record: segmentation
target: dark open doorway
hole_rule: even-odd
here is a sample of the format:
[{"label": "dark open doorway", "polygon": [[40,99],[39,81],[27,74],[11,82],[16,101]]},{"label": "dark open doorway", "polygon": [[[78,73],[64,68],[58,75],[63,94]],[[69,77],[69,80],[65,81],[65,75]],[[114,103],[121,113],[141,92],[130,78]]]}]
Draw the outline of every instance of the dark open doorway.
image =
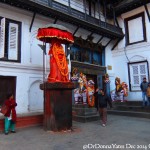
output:
[{"label": "dark open doorway", "polygon": [[10,76],[0,76],[0,105],[2,105],[6,99],[7,94],[9,93],[13,93],[15,99],[16,93],[16,77]]}]

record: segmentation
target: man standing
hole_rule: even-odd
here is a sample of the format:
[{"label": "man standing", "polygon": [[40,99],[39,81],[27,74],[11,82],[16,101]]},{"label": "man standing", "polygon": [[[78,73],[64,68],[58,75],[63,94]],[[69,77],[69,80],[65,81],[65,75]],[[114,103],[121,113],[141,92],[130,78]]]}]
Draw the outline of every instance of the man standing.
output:
[{"label": "man standing", "polygon": [[96,91],[98,95],[98,103],[99,111],[102,123],[102,126],[105,127],[107,122],[107,102],[109,104],[110,108],[112,108],[112,104],[110,99],[105,93],[103,89],[99,90],[100,89],[96,90]]},{"label": "man standing", "polygon": [[[144,102],[147,102],[147,106],[148,104],[147,95],[146,91],[147,93],[148,83],[146,80],[146,76],[145,78],[144,76],[143,81],[140,85],[140,86],[142,93],[143,102],[143,106],[146,106],[146,103]],[[145,100],[146,100],[147,101],[145,101]]]}]

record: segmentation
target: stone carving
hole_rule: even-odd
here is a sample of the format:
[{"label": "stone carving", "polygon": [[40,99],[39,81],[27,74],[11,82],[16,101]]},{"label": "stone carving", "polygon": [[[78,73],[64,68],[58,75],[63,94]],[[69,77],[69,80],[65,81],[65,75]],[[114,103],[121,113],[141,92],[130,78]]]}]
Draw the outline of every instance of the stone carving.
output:
[{"label": "stone carving", "polygon": [[74,96],[75,104],[85,104],[83,105],[87,104],[91,107],[93,107],[95,105],[94,90],[94,86],[95,82],[94,84],[93,80],[91,80],[87,81],[86,76],[87,75],[84,75],[81,71],[80,76],[77,72],[77,70],[75,67],[72,72],[72,74],[71,81],[75,83],[76,86],[77,84],[79,85],[75,87],[77,87],[74,91]]}]

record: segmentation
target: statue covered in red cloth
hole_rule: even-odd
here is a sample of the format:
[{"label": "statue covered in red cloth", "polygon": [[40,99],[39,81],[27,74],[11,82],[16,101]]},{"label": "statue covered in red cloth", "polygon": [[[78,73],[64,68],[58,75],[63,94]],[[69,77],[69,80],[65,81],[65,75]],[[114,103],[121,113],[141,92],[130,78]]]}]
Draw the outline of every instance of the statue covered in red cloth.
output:
[{"label": "statue covered in red cloth", "polygon": [[48,43],[52,44],[51,45],[49,52],[50,58],[50,72],[48,78],[48,82],[69,82],[68,64],[66,58],[64,50],[62,44],[67,44],[72,43],[74,42],[73,35],[64,27],[60,25],[54,24],[53,24],[45,28],[40,28],[38,31],[38,33],[37,38],[42,41]]},{"label": "statue covered in red cloth", "polygon": [[59,81],[63,82],[67,82],[69,81],[68,72],[68,64],[66,60],[66,57],[64,52],[63,47],[60,42],[61,41],[58,41],[54,40],[51,47],[49,52],[50,58],[50,73],[48,77],[48,81],[51,82],[61,82]]}]

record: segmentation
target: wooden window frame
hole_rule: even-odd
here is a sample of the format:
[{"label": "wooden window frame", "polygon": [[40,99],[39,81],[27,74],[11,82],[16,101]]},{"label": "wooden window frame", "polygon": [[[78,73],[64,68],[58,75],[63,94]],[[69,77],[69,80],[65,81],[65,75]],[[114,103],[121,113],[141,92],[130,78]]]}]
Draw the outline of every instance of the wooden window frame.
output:
[{"label": "wooden window frame", "polygon": [[[83,57],[82,57],[85,52],[87,51],[91,51],[91,54],[89,55],[91,58],[91,62],[88,63],[89,64],[97,65],[102,66],[104,66],[103,61],[104,58],[102,57],[105,57],[104,52],[97,51],[95,51],[99,53],[100,61],[100,63],[98,64],[94,64],[93,59],[93,57],[94,53],[92,49],[88,48],[85,47],[77,44],[74,44],[74,47],[79,48],[81,53],[80,52],[80,56],[81,60],[77,60],[71,59],[71,61],[78,61],[83,63],[87,63],[87,62],[84,62]],[[72,51],[72,48],[71,49]]]},{"label": "wooden window frame", "polygon": [[143,64],[141,63],[147,63],[147,80],[149,83],[149,64],[147,60],[143,61],[141,61],[128,63],[128,70],[129,84],[129,90],[132,92],[136,92],[141,90],[132,90],[131,85],[131,78],[130,65],[135,64],[141,64],[139,63]]},{"label": "wooden window frame", "polygon": [[[94,17],[96,16],[96,8],[95,7],[96,3],[93,1],[89,0],[85,1],[88,3],[88,8],[89,10],[88,15]],[[93,15],[92,13],[93,10]],[[93,7],[92,8],[92,6],[93,6]]]},{"label": "wooden window frame", "polygon": [[[22,24],[21,22],[6,18],[5,17],[6,21],[6,25],[5,28],[6,26],[5,32],[6,32],[5,36],[5,40],[4,45],[5,43],[4,50],[4,57],[2,58],[0,58],[0,61],[15,62],[16,62],[20,63],[21,61],[21,36],[22,28]],[[9,24],[12,24],[10,23],[18,25],[18,34],[17,41],[18,39],[17,50],[18,50],[17,53],[17,57],[16,61],[15,59],[9,59],[8,56],[9,48],[8,44],[9,38]],[[0,21],[2,18],[4,17],[0,17]]]},{"label": "wooden window frame", "polygon": [[[145,20],[145,16],[144,12],[142,12],[140,13],[135,15],[127,18],[124,20],[125,28],[126,37],[125,35],[126,41],[126,45],[130,45],[139,43],[143,42],[147,40],[146,37],[146,33]],[[129,29],[128,22],[134,19],[138,18],[141,17],[142,17],[142,21],[143,33],[143,37],[144,35],[143,40],[138,41],[130,43],[129,40]]]}]

